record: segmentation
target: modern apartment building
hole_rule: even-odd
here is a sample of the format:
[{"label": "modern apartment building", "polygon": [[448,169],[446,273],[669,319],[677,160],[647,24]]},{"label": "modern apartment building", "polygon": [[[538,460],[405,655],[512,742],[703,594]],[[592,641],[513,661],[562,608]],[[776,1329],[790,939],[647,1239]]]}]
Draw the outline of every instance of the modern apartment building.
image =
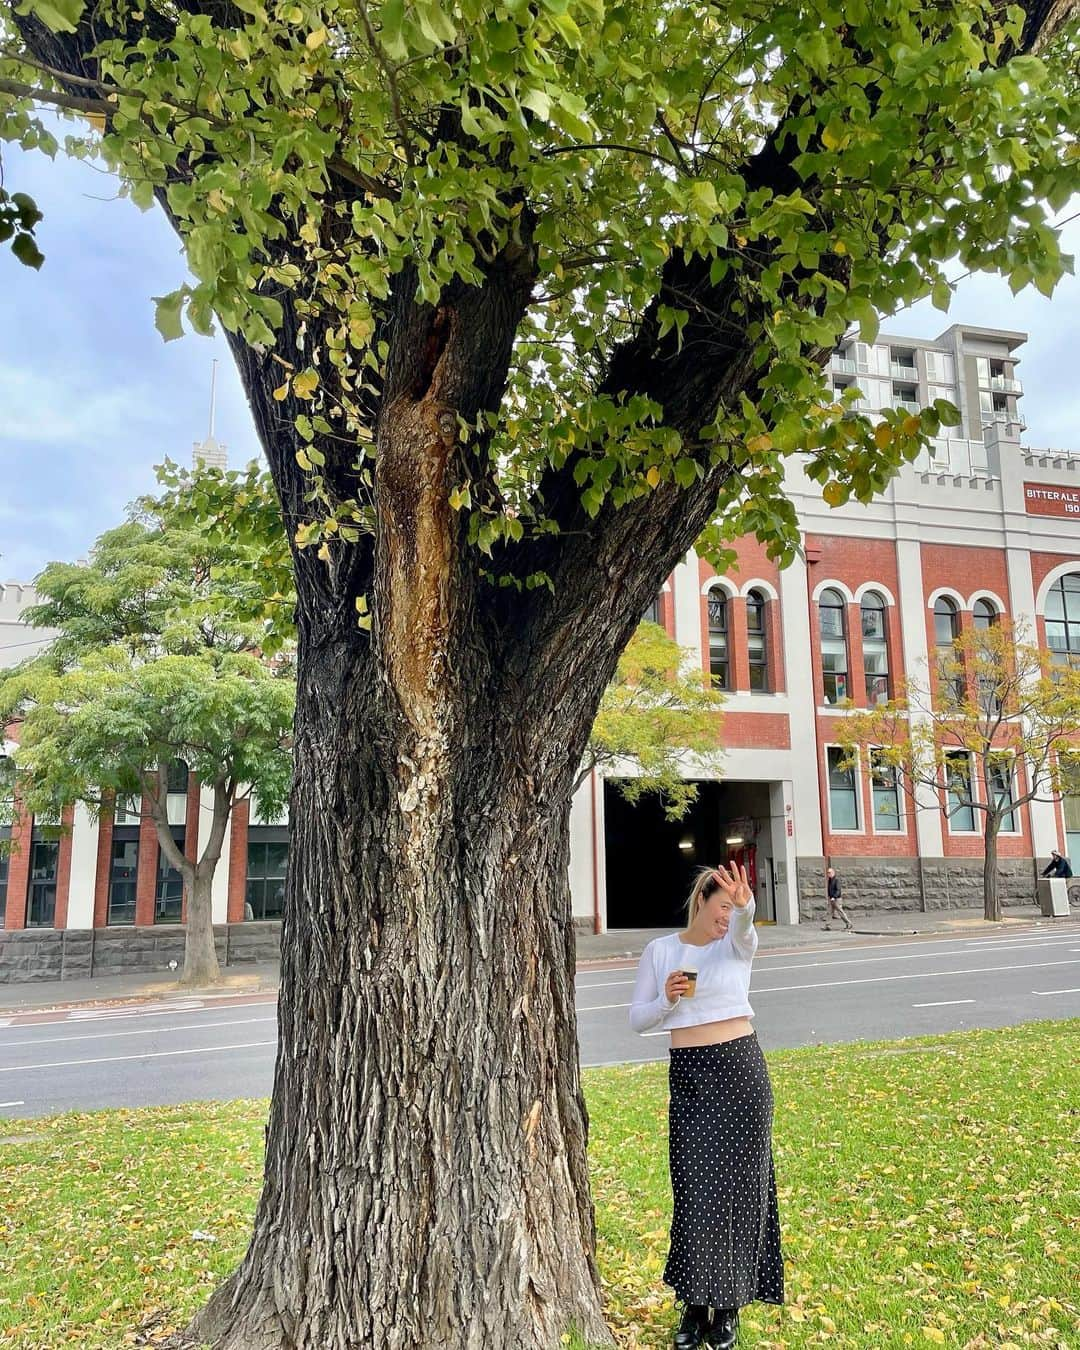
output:
[{"label": "modern apartment building", "polygon": [[[609,779],[594,773],[573,803],[570,878],[575,917],[584,929],[674,925],[694,865],[734,856],[751,867],[760,918],[793,925],[822,910],[826,864],[839,870],[851,910],[943,908],[979,903],[982,846],[979,820],[970,811],[910,810],[903,794],[879,765],[844,770],[835,738],[847,699],[860,707],[891,696],[902,676],[925,676],[934,649],[965,629],[1007,616],[1054,649],[1080,656],[1080,454],[1024,446],[1018,365],[1025,334],[956,325],[934,342],[884,334],[872,345],[846,341],[829,363],[835,389],[854,384],[868,411],[947,398],[961,410],[962,423],[901,473],[872,504],[829,509],[797,461],[787,473],[803,536],[803,555],[782,573],[754,539],[741,541],[736,568],[722,577],[692,552],[675,568],[658,597],[653,615],[728,694],[722,734],[724,757],[719,775],[687,759],[686,776],[700,780],[699,801],[684,820],[671,825],[655,801],[629,806]],[[184,903],[178,876],[161,867],[153,829],[136,814],[93,823],[80,808],[59,840],[22,818],[15,825],[24,846],[0,867],[0,908],[8,934],[24,929],[22,943],[0,943],[0,979],[139,964],[158,967],[178,950]],[[288,821],[258,825],[241,804],[230,827],[214,892],[215,915],[235,959],[267,954],[281,909],[288,844]],[[999,841],[1005,903],[1031,900],[1036,870],[1056,846],[1080,861],[1080,799],[1020,807]],[[178,771],[169,807],[177,836],[193,851],[207,814],[198,785]],[[3,628],[8,659],[27,652]]]}]

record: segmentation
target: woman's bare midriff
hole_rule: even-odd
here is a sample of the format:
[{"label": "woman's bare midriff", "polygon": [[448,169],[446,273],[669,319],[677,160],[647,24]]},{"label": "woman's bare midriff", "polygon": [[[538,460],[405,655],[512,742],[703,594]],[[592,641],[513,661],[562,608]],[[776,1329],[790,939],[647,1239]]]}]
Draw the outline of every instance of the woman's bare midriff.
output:
[{"label": "woman's bare midriff", "polygon": [[750,1019],[746,1017],[737,1017],[686,1027],[671,1028],[671,1048],[683,1048],[717,1044],[752,1034],[753,1028]]}]

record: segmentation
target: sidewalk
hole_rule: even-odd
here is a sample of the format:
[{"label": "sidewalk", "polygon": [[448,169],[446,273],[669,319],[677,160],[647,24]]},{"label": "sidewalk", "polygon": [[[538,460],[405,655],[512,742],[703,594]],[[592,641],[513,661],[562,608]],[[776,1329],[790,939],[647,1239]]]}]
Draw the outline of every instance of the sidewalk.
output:
[{"label": "sidewalk", "polygon": [[[181,989],[167,971],[72,980],[0,985],[0,1015],[84,1004],[202,1000],[276,992],[279,972],[277,962],[225,968],[221,983],[208,990]],[[1044,918],[1035,906],[1011,907],[1000,925],[986,924],[979,909],[853,916],[854,930],[823,931],[820,919],[793,926],[758,925],[760,952],[864,945],[867,938],[884,940],[923,936],[972,937],[1042,926],[1051,931],[1073,927],[1080,936],[1080,912],[1069,918]],[[649,941],[671,929],[628,929],[599,934],[579,934],[577,944],[578,968],[636,959]]]}]

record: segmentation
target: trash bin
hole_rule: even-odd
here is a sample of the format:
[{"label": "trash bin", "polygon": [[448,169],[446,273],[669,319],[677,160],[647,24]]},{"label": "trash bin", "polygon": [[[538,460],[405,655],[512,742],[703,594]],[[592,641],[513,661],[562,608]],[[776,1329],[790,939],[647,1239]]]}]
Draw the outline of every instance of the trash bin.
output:
[{"label": "trash bin", "polygon": [[1040,878],[1038,882],[1037,893],[1041,913],[1047,917],[1068,917],[1070,912],[1067,883],[1065,878]]}]

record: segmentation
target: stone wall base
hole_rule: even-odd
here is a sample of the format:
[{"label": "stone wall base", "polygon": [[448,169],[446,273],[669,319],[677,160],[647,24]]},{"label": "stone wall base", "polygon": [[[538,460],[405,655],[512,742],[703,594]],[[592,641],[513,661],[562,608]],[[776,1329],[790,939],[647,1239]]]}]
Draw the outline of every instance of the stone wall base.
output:
[{"label": "stone wall base", "polygon": [[[836,860],[835,866],[842,885],[844,907],[849,913],[918,912],[982,907],[982,860],[978,858],[890,858],[854,856]],[[1003,906],[1035,904],[1037,867],[1033,858],[1002,858],[998,866],[999,890]],[[824,858],[804,857],[797,859],[799,910],[801,920],[820,918],[826,913]]]},{"label": "stone wall base", "polygon": [[[185,934],[181,925],[150,928],[118,927],[93,930],[0,930],[0,983],[20,983],[91,978],[97,976],[169,971],[172,961],[183,966]],[[277,960],[280,955],[280,922],[248,922],[240,924],[215,926],[215,942],[220,963],[232,966]]]}]

